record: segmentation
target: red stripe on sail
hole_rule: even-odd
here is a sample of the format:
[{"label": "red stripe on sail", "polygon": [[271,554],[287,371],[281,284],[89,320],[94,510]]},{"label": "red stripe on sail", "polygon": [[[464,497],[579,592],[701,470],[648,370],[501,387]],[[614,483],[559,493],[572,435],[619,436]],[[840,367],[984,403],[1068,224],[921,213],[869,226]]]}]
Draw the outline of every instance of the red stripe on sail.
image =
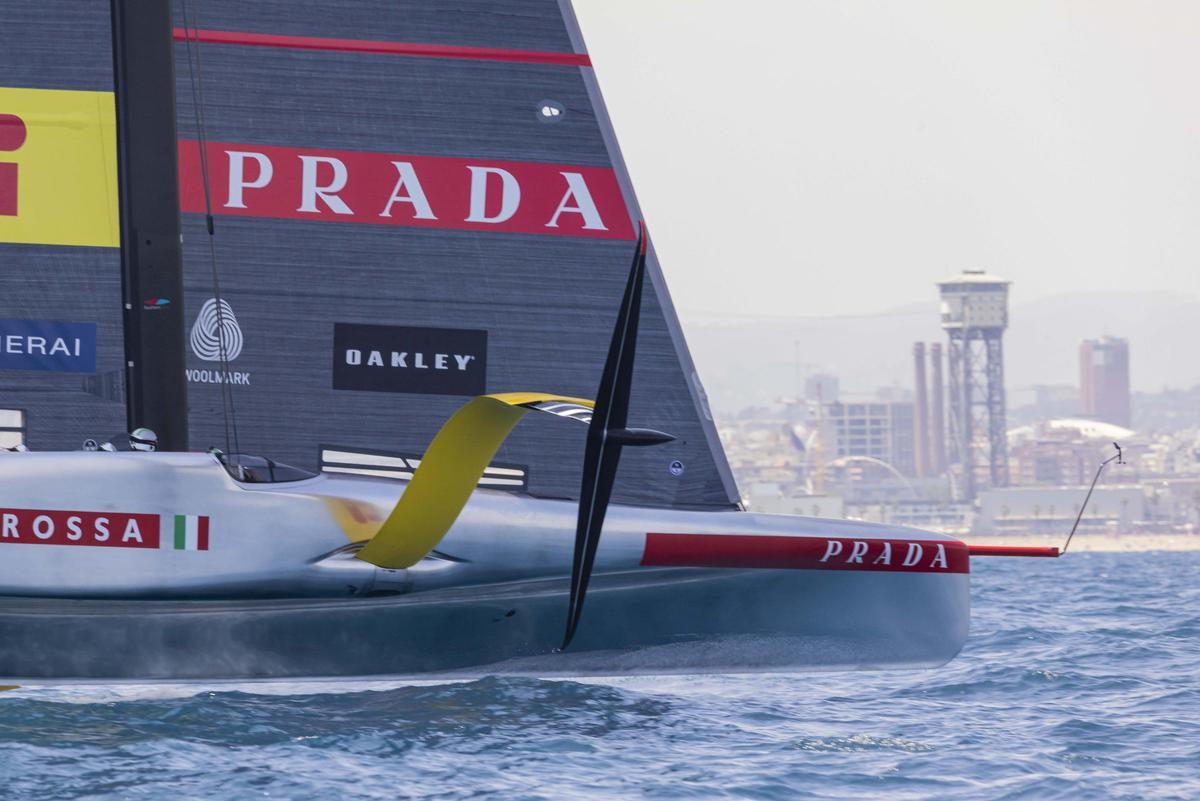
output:
[{"label": "red stripe on sail", "polygon": [[190,30],[176,27],[173,33],[175,41],[196,41],[204,43],[271,47],[308,50],[350,52],[377,54],[544,64],[567,66],[591,66],[590,57],[586,54],[416,43],[315,37],[212,30]]},{"label": "red stripe on sail", "polygon": [[969,573],[969,557],[967,545],[957,540],[858,539],[850,537],[648,533],[641,565],[648,566],[836,570],[924,573]]},{"label": "red stripe on sail", "polygon": [[199,516],[197,522],[197,549],[202,551],[209,550],[209,516]]}]

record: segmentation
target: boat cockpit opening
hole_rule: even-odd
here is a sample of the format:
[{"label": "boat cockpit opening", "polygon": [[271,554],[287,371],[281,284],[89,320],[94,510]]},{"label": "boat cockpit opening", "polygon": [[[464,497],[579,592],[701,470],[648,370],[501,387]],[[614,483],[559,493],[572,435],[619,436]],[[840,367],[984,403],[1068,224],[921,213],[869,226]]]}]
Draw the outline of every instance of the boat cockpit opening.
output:
[{"label": "boat cockpit opening", "polygon": [[233,479],[239,482],[256,484],[292,482],[318,477],[318,473],[283,463],[279,463],[265,457],[243,454],[227,454],[213,453]]}]

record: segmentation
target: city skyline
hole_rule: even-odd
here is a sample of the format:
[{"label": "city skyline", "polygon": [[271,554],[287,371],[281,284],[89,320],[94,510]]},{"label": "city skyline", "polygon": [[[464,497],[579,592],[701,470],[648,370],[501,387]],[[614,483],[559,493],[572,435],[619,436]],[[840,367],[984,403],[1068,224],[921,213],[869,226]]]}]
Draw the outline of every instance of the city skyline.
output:
[{"label": "city skyline", "polygon": [[[798,392],[805,375],[812,373],[837,373],[845,394],[873,394],[877,388],[913,389],[907,343],[940,339],[936,286],[930,285],[925,303],[894,314],[775,319],[727,318],[719,316],[692,321],[687,327],[688,340],[717,412],[728,412]],[[1167,389],[1186,390],[1200,384],[1200,362],[1179,358],[1175,342],[1200,338],[1200,303],[1181,303],[1157,294],[1081,293],[1040,302],[1010,303],[1011,322],[1005,344],[1010,403],[1016,406],[1031,402],[1038,387],[1079,385],[1079,346],[1084,340],[1114,337],[1126,340],[1133,357],[1129,375],[1130,387],[1134,393],[1159,393]]]}]

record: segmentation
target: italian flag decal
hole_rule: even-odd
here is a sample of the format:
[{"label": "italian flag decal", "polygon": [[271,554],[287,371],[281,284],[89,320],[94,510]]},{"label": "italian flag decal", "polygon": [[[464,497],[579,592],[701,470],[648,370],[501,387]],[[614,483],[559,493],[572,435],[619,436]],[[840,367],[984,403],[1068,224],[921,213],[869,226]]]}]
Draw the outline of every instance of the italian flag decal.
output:
[{"label": "italian flag decal", "polygon": [[209,517],[193,515],[174,515],[174,529],[173,546],[175,550],[204,551],[209,550]]}]

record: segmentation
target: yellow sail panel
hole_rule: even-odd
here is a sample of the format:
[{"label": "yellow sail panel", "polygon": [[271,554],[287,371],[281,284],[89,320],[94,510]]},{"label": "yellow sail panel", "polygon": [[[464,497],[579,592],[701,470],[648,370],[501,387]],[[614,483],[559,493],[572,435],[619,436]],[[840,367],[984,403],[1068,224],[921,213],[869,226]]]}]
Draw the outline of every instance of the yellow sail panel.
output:
[{"label": "yellow sail panel", "polygon": [[0,200],[0,243],[119,247],[119,215],[117,185],[115,105],[112,92],[0,88]]}]

